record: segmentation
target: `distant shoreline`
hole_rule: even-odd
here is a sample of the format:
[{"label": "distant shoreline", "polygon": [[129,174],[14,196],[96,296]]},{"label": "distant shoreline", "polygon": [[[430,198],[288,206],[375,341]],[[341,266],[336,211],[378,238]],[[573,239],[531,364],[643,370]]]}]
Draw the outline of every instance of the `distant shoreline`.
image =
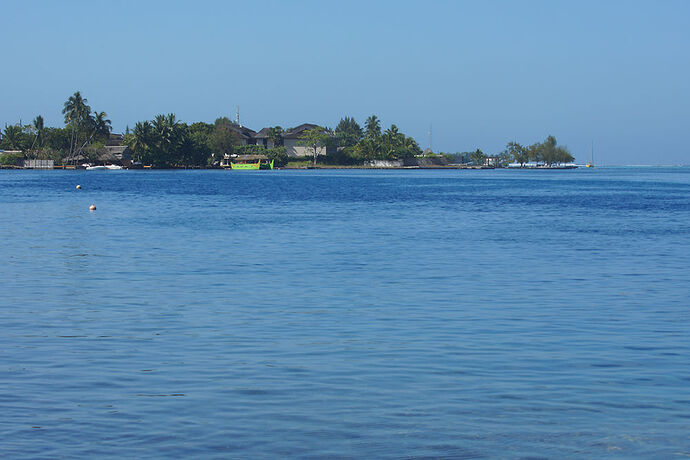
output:
[{"label": "distant shoreline", "polygon": [[[567,167],[513,168],[459,165],[402,166],[393,166],[389,167],[377,166],[347,165],[321,165],[305,167],[286,167],[274,168],[277,170],[300,171],[317,170],[503,170],[526,171],[547,171],[577,169],[626,168],[689,168],[690,165],[683,164],[679,165],[608,165],[596,166],[592,168],[587,168],[583,165],[577,165],[577,167]],[[65,168],[61,167],[47,168],[28,168],[12,165],[0,165],[0,170],[27,171],[85,171],[85,168]],[[233,170],[229,168],[208,167],[210,168],[192,167],[152,168],[128,168],[122,169],[128,171],[148,171],[152,170],[159,171],[204,170]]]}]

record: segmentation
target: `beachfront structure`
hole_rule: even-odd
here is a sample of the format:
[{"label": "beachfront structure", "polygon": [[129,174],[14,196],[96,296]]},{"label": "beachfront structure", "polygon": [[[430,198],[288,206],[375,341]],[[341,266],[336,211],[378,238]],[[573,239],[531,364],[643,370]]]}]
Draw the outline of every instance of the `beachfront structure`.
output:
[{"label": "beachfront structure", "polygon": [[[290,157],[305,157],[314,155],[311,148],[300,144],[301,137],[305,131],[320,127],[317,125],[308,123],[304,123],[294,128],[289,129],[284,133],[283,137],[287,155]],[[317,155],[326,155],[334,153],[335,149],[327,146],[322,146],[317,149]]]},{"label": "beachfront structure", "polygon": [[[310,147],[301,145],[302,137],[305,131],[312,129],[319,128],[318,124],[304,123],[294,128],[291,128],[283,132],[282,137],[286,152],[289,157],[310,157],[314,154]],[[261,146],[265,148],[273,148],[277,146],[274,142],[270,135],[272,128],[266,127],[257,132],[244,126],[233,123],[230,128],[235,132],[238,145],[254,145]],[[335,147],[323,146],[317,149],[317,155],[326,155],[334,153]]]},{"label": "beachfront structure", "polygon": [[271,128],[264,128],[257,132],[254,136],[255,143],[266,148],[271,148],[275,147],[273,140],[269,137]]}]

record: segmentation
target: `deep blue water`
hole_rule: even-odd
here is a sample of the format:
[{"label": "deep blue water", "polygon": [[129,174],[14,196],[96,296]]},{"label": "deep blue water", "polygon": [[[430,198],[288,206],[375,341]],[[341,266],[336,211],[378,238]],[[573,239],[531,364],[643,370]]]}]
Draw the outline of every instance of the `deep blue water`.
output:
[{"label": "deep blue water", "polygon": [[0,457],[15,458],[615,458],[672,458],[690,455],[690,168],[606,168],[568,171],[0,171]]}]

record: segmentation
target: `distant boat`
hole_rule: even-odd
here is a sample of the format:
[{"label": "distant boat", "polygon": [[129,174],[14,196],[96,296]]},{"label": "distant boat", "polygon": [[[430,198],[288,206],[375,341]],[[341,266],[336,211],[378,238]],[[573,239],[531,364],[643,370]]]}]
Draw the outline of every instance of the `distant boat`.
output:
[{"label": "distant boat", "polygon": [[90,165],[85,168],[87,170],[122,170],[123,168],[122,166],[118,165],[108,164],[110,165]]},{"label": "distant boat", "polygon": [[594,167],[593,158],[593,140],[591,143],[590,154],[590,158],[589,162],[585,165],[587,168],[592,168]]},{"label": "distant boat", "polygon": [[556,163],[548,165],[541,163],[529,162],[524,164],[516,163],[511,163],[506,166],[506,168],[511,169],[527,169],[552,170],[573,169],[577,169],[578,165],[571,163]]}]

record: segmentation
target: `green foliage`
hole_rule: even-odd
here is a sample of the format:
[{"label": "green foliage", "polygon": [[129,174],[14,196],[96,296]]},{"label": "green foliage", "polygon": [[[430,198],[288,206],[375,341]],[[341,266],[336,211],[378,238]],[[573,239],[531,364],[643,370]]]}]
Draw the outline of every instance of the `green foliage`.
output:
[{"label": "green foliage", "polygon": [[513,162],[523,165],[529,161],[529,149],[516,142],[509,142],[506,147],[506,152],[511,158]]},{"label": "green foliage", "polygon": [[104,112],[99,112],[94,114],[92,121],[93,125],[92,128],[94,132],[94,136],[98,138],[103,140],[107,139],[110,133],[111,129],[111,120],[107,119],[107,114]]},{"label": "green foliage", "polygon": [[67,155],[67,161],[76,160],[92,142],[104,142],[108,138],[111,127],[111,122],[107,117],[106,112],[91,112],[91,108],[88,104],[87,99],[83,97],[78,90],[64,103],[62,112],[64,116],[64,122],[70,133],[69,151]]},{"label": "green foliage", "polygon": [[77,125],[84,124],[89,116],[91,111],[91,109],[88,103],[87,99],[83,98],[80,91],[76,91],[64,104],[63,109],[64,121],[66,125]]},{"label": "green foliage", "polygon": [[550,135],[543,142],[533,144],[527,148],[528,156],[530,161],[534,161],[538,163],[543,163],[550,166],[554,164],[574,162],[574,158],[566,146],[558,146],[555,137]]},{"label": "green foliage", "polygon": [[247,144],[249,145],[240,145],[235,148],[235,153],[239,155],[265,155],[267,149],[262,145]]},{"label": "green foliage", "polygon": [[63,152],[62,156],[64,156],[64,152],[68,151],[70,147],[70,131],[66,128],[54,128],[50,127],[48,128],[44,128],[45,142],[45,146],[49,149],[58,152]]},{"label": "green foliage", "polygon": [[213,130],[211,134],[210,144],[211,148],[216,155],[232,154],[235,146],[239,143],[237,137],[236,131],[234,129],[234,123],[226,117],[223,117],[216,119]]},{"label": "green foliage", "polygon": [[480,165],[484,164],[484,160],[488,157],[483,153],[483,151],[479,148],[470,154],[470,160],[472,164],[476,165]]},{"label": "green foliage", "polygon": [[282,167],[286,165],[289,159],[286,150],[285,146],[279,146],[267,149],[266,149],[265,153],[269,159],[274,161],[274,167]]},{"label": "green foliage", "polygon": [[381,128],[380,121],[376,115],[372,115],[368,117],[365,123],[365,132],[364,137],[368,139],[374,139],[380,137],[381,133]]},{"label": "green foliage", "polygon": [[137,122],[131,134],[125,135],[124,142],[133,152],[135,161],[160,167],[185,166],[206,166],[212,162],[211,147],[213,136],[217,126],[204,123],[196,123],[189,125],[179,122],[173,113],[166,115],[158,115],[151,121]]},{"label": "green foliage", "polygon": [[298,143],[311,149],[313,154],[313,165],[316,165],[318,150],[321,148],[326,146],[331,139],[331,134],[325,128],[317,127],[312,129],[306,130],[301,134]]},{"label": "green foliage", "polygon": [[201,122],[197,122],[185,127],[182,150],[183,150],[183,165],[205,166],[211,164],[213,160],[211,153],[210,141],[213,130],[213,125]]},{"label": "green foliage", "polygon": [[355,146],[361,139],[363,135],[362,129],[353,117],[343,117],[336,127],[334,134],[338,146],[341,147],[346,148]]},{"label": "green foliage", "polygon": [[33,137],[30,127],[23,127],[19,125],[8,125],[2,134],[2,139],[0,142],[0,148],[4,150],[20,150],[24,151],[29,150],[32,144]]},{"label": "green foliage", "polygon": [[365,136],[352,148],[352,156],[360,161],[383,160],[396,160],[413,157],[422,153],[421,149],[414,139],[406,136],[400,132],[396,125],[393,125],[382,134],[380,132],[380,123],[377,116],[373,115],[367,119]]},{"label": "green foliage", "polygon": [[24,159],[24,155],[19,153],[6,153],[4,154],[0,153],[0,165],[20,165],[20,162]]},{"label": "green foliage", "polygon": [[35,136],[33,141],[31,150],[34,156],[38,156],[41,150],[45,140],[45,132],[44,121],[43,116],[39,115],[32,121],[32,126]]},{"label": "green foliage", "polygon": [[272,142],[275,148],[284,144],[284,129],[280,126],[270,127],[268,137]]},{"label": "green foliage", "polygon": [[86,158],[89,163],[95,163],[101,161],[101,158],[107,151],[103,142],[100,141],[91,143],[83,149],[83,154]]}]

